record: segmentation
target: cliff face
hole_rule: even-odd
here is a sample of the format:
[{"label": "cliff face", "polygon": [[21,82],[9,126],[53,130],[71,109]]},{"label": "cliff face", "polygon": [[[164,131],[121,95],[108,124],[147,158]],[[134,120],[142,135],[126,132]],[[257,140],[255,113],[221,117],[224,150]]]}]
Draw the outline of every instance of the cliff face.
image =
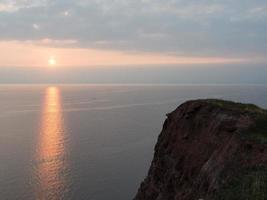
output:
[{"label": "cliff face", "polygon": [[262,200],[267,199],[267,154],[266,149],[267,143],[267,112],[253,105],[247,104],[242,104],[219,100],[197,100],[185,102],[174,111],[168,115],[158,139],[155,149],[154,157],[147,176],[141,185],[134,200],[209,200],[223,199],[221,200]]}]

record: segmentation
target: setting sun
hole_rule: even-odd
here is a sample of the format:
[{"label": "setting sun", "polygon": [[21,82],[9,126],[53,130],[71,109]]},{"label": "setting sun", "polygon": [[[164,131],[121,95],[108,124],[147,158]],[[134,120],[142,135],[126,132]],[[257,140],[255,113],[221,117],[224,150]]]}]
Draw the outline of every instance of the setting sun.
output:
[{"label": "setting sun", "polygon": [[54,58],[50,58],[48,61],[48,64],[51,66],[56,65],[56,60]]}]

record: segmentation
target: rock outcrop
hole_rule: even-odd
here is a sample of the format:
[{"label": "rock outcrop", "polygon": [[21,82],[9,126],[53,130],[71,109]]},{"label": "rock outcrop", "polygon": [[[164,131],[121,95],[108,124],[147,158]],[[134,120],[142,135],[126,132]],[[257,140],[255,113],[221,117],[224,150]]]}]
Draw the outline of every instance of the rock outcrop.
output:
[{"label": "rock outcrop", "polygon": [[210,100],[199,100],[189,101],[183,104],[170,114],[167,114],[167,118],[164,124],[155,147],[154,157],[147,176],[141,185],[134,200],[245,200],[266,200],[267,198],[267,113],[266,111],[252,104],[243,104],[220,100],[208,99]]}]

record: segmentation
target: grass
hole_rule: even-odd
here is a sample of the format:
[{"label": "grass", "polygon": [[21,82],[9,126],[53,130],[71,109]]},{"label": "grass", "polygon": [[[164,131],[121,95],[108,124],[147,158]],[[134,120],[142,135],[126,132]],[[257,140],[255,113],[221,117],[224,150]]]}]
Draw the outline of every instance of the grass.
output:
[{"label": "grass", "polygon": [[[235,159],[223,170],[220,176],[219,188],[215,195],[213,199],[218,200],[263,200],[267,199],[267,168],[266,164],[258,166],[246,167],[241,167]],[[238,133],[241,139],[248,140],[258,143],[267,143],[267,111],[255,105],[251,104],[245,104],[228,101],[213,99],[202,100],[211,104],[224,110],[229,111],[233,111],[233,114],[238,116],[247,115],[253,120],[253,124],[249,128]]]},{"label": "grass", "polygon": [[255,124],[248,129],[241,132],[240,134],[241,138],[246,139],[252,140],[256,142],[263,143],[267,143],[267,116],[266,114],[264,115],[258,115],[254,116],[255,120]]},{"label": "grass", "polygon": [[241,132],[240,135],[242,139],[246,139],[261,143],[267,143],[267,111],[253,104],[246,104],[229,101],[220,100],[216,99],[206,99],[208,100],[203,100],[205,101],[212,104],[212,105],[217,106],[224,109],[232,111],[237,112],[240,114],[246,114],[250,116],[254,121],[255,123],[248,129]]},{"label": "grass", "polygon": [[207,99],[205,101],[221,108],[223,108],[229,110],[243,112],[251,113],[255,113],[259,114],[266,113],[266,110],[263,109],[253,104],[247,104],[239,103],[231,101],[227,101],[218,99]]},{"label": "grass", "polygon": [[258,167],[253,167],[241,169],[239,170],[227,181],[220,183],[221,187],[221,189],[216,193],[215,198],[217,200],[263,200],[267,199],[267,167],[265,166],[256,166]]}]

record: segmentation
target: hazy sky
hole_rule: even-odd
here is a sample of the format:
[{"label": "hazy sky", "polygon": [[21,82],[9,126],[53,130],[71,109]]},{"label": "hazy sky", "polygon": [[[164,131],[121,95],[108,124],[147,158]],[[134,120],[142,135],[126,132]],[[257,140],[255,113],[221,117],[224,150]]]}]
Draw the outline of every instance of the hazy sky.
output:
[{"label": "hazy sky", "polygon": [[[267,0],[261,0],[16,0],[0,0],[0,77],[9,76],[16,80],[18,71],[34,69],[36,67],[47,67],[54,62],[58,68],[79,67],[79,70],[94,70],[95,66],[102,65],[119,66],[132,66],[148,65],[145,70],[152,70],[151,65],[160,65],[163,70],[165,65],[174,64],[176,69],[186,70],[189,65],[193,65],[197,69],[206,65],[215,65],[220,68],[225,69],[230,66],[248,66],[252,67],[261,64],[255,70],[265,70],[267,50]],[[82,82],[87,80],[80,80],[80,76],[76,80]]]}]

